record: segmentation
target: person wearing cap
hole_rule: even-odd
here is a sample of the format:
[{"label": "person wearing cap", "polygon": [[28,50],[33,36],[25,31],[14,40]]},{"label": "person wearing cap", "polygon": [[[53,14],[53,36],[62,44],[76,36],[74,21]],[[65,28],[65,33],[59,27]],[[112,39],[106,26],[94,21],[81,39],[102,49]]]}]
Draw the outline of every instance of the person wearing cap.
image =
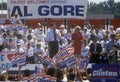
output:
[{"label": "person wearing cap", "polygon": [[59,43],[60,45],[59,46],[60,50],[66,47],[67,47],[68,42],[66,37],[67,31],[67,29],[65,29],[65,25],[60,25],[59,29],[61,34],[61,35]]},{"label": "person wearing cap", "polygon": [[35,39],[39,39],[37,38],[41,39],[41,41],[45,42],[45,36],[44,31],[40,22],[39,24],[38,22],[37,27],[36,29],[35,27],[34,34],[36,36]]},{"label": "person wearing cap", "polygon": [[60,28],[59,26],[61,34],[63,34],[67,33],[67,30],[65,29],[65,25],[61,25]]},{"label": "person wearing cap", "polygon": [[16,51],[15,55],[23,55],[24,54],[24,50],[21,46],[21,43],[17,43],[15,51]]},{"label": "person wearing cap", "polygon": [[74,48],[74,54],[78,59],[81,53],[82,44],[83,38],[82,33],[80,31],[80,26],[76,26],[75,29],[75,31],[72,35],[72,41],[73,45],[72,45]]},{"label": "person wearing cap", "polygon": [[35,48],[34,49],[33,54],[34,52],[34,59],[36,64],[41,63],[42,62],[42,58],[44,51],[44,49],[41,45],[41,43],[37,43]]},{"label": "person wearing cap", "polygon": [[115,33],[114,26],[111,25],[110,28],[109,33],[110,31],[110,35],[116,34]]},{"label": "person wearing cap", "polygon": [[[16,37],[14,37],[15,44],[20,43],[20,45],[21,45],[22,49],[25,45],[24,45],[24,41],[21,34],[17,34]],[[17,37],[17,38],[16,38]]]},{"label": "person wearing cap", "polygon": [[[62,49],[67,47],[68,45],[68,41],[66,37],[65,36],[67,33],[67,31],[60,31],[61,33],[61,35],[59,43],[59,49],[62,50]],[[65,28],[65,30],[66,30],[66,29]]]}]

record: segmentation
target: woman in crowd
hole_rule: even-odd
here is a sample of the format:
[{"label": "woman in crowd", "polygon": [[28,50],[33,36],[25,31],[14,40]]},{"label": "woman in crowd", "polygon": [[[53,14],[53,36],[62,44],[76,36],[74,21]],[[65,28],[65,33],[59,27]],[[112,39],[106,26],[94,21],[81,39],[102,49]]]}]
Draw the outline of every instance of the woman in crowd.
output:
[{"label": "woman in crowd", "polygon": [[74,54],[78,59],[79,57],[79,56],[81,53],[82,44],[83,38],[82,33],[80,31],[80,26],[76,26],[75,29],[75,31],[72,35],[72,41],[73,45],[71,46],[73,46],[75,51],[74,50]]}]

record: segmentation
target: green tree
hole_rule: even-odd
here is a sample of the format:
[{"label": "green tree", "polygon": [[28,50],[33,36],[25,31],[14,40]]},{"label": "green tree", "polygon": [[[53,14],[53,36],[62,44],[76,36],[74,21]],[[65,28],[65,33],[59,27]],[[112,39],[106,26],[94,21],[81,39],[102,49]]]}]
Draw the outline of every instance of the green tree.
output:
[{"label": "green tree", "polygon": [[114,5],[116,5],[115,8],[116,6],[115,11],[115,18],[120,18],[120,2],[119,2]]},{"label": "green tree", "polygon": [[91,2],[93,3],[89,3],[88,12],[88,14],[114,14],[115,18],[120,18],[120,2],[116,2],[113,0],[109,0],[107,1],[101,2],[98,4]]},{"label": "green tree", "polygon": [[5,2],[1,3],[0,4],[0,10],[7,10],[7,3]]}]

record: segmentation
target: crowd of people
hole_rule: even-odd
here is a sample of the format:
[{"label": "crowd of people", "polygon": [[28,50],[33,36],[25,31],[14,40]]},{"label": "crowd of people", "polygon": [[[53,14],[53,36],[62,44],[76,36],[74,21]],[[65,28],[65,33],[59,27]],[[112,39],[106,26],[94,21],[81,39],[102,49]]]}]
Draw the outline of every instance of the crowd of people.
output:
[{"label": "crowd of people", "polygon": [[[27,26],[23,24],[19,21],[21,20],[8,20],[12,23],[7,25],[1,24],[0,27],[0,52],[11,51],[15,51],[15,55],[24,55],[25,53],[26,59],[26,63],[29,64],[42,64],[42,60],[43,60],[45,56],[47,56],[52,59],[59,51],[63,49],[71,46],[74,47],[74,55],[77,61],[85,58],[89,60],[89,63],[100,64],[118,64],[119,62],[119,57],[120,57],[118,52],[120,47],[120,29],[114,29],[114,26],[111,25],[109,30],[106,30],[104,26],[100,26],[99,28],[93,26],[89,24],[86,27],[85,25],[81,26],[76,26],[73,24],[72,23],[70,27],[65,28],[65,25],[61,24],[60,26],[57,26],[55,22],[51,22],[48,26],[47,28],[48,28],[46,33],[44,33],[41,23],[36,24],[36,28],[32,28],[32,26]],[[51,68],[53,67],[47,68],[43,63],[43,69],[45,74],[52,76],[50,77],[55,77],[57,78],[57,82],[73,82],[74,80],[78,80],[78,82],[83,82],[83,80],[87,79],[87,81],[90,80],[90,71],[89,69],[85,69],[85,71],[83,72],[75,66],[74,68],[67,68],[66,70],[62,70],[57,68]],[[24,77],[29,77],[32,73],[28,70],[26,70],[27,72],[26,76],[24,76],[25,74],[21,77],[16,80],[21,80],[23,76]],[[1,21],[4,22],[6,21]]]}]

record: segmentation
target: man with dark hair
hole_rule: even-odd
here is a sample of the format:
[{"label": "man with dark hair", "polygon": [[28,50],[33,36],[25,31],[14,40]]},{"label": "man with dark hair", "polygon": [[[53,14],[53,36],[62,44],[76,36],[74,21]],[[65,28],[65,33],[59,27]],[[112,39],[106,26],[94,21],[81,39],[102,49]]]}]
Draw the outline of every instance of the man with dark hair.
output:
[{"label": "man with dark hair", "polygon": [[61,37],[60,31],[57,29],[56,28],[56,23],[52,22],[54,23],[50,23],[50,25],[48,26],[50,26],[47,31],[46,38],[46,42],[48,43],[48,47],[50,59],[51,58],[55,57],[54,56],[54,54],[55,56],[58,51],[59,47],[59,42],[58,44],[59,40],[60,36]]},{"label": "man with dark hair", "polygon": [[29,77],[31,75],[31,71],[29,69],[25,69],[23,72],[23,76],[25,77]]},{"label": "man with dark hair", "polygon": [[99,64],[100,62],[100,54],[102,50],[101,44],[97,42],[97,39],[95,35],[92,40],[94,42],[91,43],[89,47],[90,47],[90,54],[91,52],[90,59],[90,63],[94,63]]},{"label": "man with dark hair", "polygon": [[28,78],[31,74],[31,71],[28,69],[24,69],[26,70],[21,71],[22,66],[20,65],[17,67],[19,68],[18,73],[19,77],[18,75],[19,82],[20,81],[24,82],[22,81],[28,81],[27,77]]}]

